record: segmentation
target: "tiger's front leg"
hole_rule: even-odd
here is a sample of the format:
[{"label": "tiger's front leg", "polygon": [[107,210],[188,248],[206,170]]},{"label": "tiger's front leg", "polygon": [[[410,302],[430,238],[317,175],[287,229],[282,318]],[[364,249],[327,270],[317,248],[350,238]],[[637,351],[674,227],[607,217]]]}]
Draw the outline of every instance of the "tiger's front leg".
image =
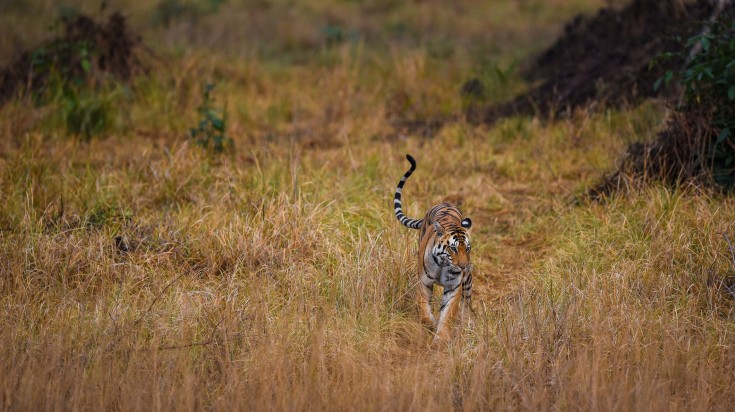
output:
[{"label": "tiger's front leg", "polygon": [[462,284],[462,299],[463,311],[465,307],[466,308],[473,312],[471,304],[472,290],[472,271],[473,267],[471,263],[463,279]]},{"label": "tiger's front leg", "polygon": [[427,273],[422,271],[419,282],[417,295],[418,299],[418,307],[420,320],[426,325],[433,328],[436,324],[436,321],[432,313],[431,306],[431,299],[433,295],[433,289],[435,280],[428,275]]},{"label": "tiger's front leg", "polygon": [[444,289],[437,326],[436,334],[434,340],[434,347],[438,342],[450,339],[452,322],[458,310],[462,294],[461,287],[463,284],[461,276],[454,279],[444,282]]}]

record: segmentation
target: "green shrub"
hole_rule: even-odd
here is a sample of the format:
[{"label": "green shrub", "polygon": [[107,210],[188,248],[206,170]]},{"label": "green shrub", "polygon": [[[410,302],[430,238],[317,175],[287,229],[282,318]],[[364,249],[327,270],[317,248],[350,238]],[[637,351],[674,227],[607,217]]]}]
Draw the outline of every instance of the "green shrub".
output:
[{"label": "green shrub", "polygon": [[[691,37],[684,43],[684,51],[677,54],[687,59],[684,68],[677,72],[669,70],[654,85],[655,90],[677,78],[683,87],[683,98],[677,110],[683,113],[695,113],[701,118],[706,118],[709,123],[709,130],[700,146],[707,159],[699,159],[709,170],[714,181],[719,185],[729,190],[735,187],[735,22],[728,18],[723,18],[713,24],[709,30]],[[666,58],[676,55],[671,53],[660,57]]]},{"label": "green shrub", "polygon": [[73,8],[61,7],[59,18],[51,28],[57,35],[24,54],[4,70],[0,86],[4,93],[0,98],[9,99],[26,95],[37,107],[48,105],[53,107],[47,119],[56,128],[66,129],[67,133],[88,139],[102,134],[124,119],[125,105],[130,94],[129,81],[137,74],[145,71],[134,50],[139,41],[128,30],[125,18],[117,12],[110,15],[106,23],[96,21],[90,17],[79,13]]},{"label": "green shrub", "polygon": [[202,102],[197,109],[200,119],[196,127],[190,129],[190,138],[198,145],[209,151],[218,152],[222,152],[227,149],[232,150],[234,146],[233,140],[225,134],[226,130],[226,121],[225,110],[214,108],[214,98],[211,93],[215,85],[211,83],[208,83],[203,86],[202,93]]},{"label": "green shrub", "polygon": [[68,133],[77,135],[87,139],[100,134],[108,130],[113,123],[114,118],[113,105],[114,95],[103,95],[99,93],[93,93],[74,90],[76,91],[70,91],[63,96],[62,107],[62,114],[66,128]]}]

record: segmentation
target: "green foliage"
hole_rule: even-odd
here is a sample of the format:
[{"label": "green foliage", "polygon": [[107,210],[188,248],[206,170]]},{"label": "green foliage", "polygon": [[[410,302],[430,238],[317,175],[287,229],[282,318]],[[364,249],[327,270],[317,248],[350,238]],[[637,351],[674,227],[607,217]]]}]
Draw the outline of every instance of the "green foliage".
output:
[{"label": "green foliage", "polygon": [[100,67],[100,62],[111,57],[110,51],[102,50],[101,39],[110,33],[87,17],[81,16],[74,8],[62,7],[59,11],[60,16],[54,24],[51,30],[61,30],[53,40],[45,43],[28,53],[28,86],[27,91],[33,103],[38,106],[51,105],[58,109],[53,111],[50,120],[65,129],[67,133],[87,139],[103,134],[115,123],[123,94],[119,92],[125,87],[115,82],[115,69]]},{"label": "green foliage", "polygon": [[100,229],[109,225],[119,225],[131,219],[133,214],[128,210],[119,210],[109,205],[103,204],[97,204],[85,214],[85,220],[86,226],[90,229]]},{"label": "green foliage", "polygon": [[46,80],[46,87],[39,88],[32,91],[32,99],[36,104],[41,105],[54,101],[62,95],[84,86],[92,69],[91,60],[96,52],[86,41],[60,41],[53,44],[49,48],[41,46],[31,53],[31,62],[34,78]]},{"label": "green foliage", "polygon": [[88,139],[101,134],[109,129],[114,122],[115,114],[113,110],[113,104],[116,99],[116,93],[104,94],[97,92],[92,92],[72,89],[63,95],[63,99],[61,103],[61,113],[68,132]]},{"label": "green foliage", "polygon": [[715,110],[713,125],[717,130],[715,143],[709,148],[712,165],[713,177],[718,184],[728,188],[735,186],[735,141],[731,131],[735,131],[735,22],[731,22],[729,26],[723,23],[716,24],[711,31],[691,38],[687,41],[687,46],[701,45],[701,52],[694,56],[681,74],[682,82],[685,87],[685,99],[690,104],[700,104]]},{"label": "green foliage", "polygon": [[666,58],[678,56],[688,59],[683,69],[677,72],[669,70],[654,83],[654,90],[670,82],[677,77],[684,88],[684,99],[678,110],[688,112],[695,109],[700,113],[712,113],[711,126],[713,130],[713,141],[706,142],[705,147],[714,180],[720,185],[728,189],[735,187],[735,100],[735,21],[724,21],[714,22],[710,30],[691,37],[684,43],[684,51],[677,53],[669,53],[659,57]]},{"label": "green foliage", "polygon": [[[687,49],[700,48],[700,52],[695,54],[680,74],[682,83],[685,87],[685,96],[688,102],[707,103],[732,103],[735,99],[735,21],[729,26],[722,23],[715,24],[711,31],[691,37],[686,43]],[[673,73],[667,72],[663,78],[667,81],[673,77]]]},{"label": "green foliage", "polygon": [[79,78],[72,81],[66,81],[56,72],[52,76],[48,86],[41,94],[34,95],[34,101],[40,105],[51,104],[59,109],[54,111],[54,121],[59,121],[68,134],[76,136],[86,140],[103,135],[119,122],[121,108],[129,101],[129,92],[126,87],[113,84],[91,85]]},{"label": "green foliage", "polygon": [[211,93],[215,85],[211,83],[208,83],[203,86],[202,93],[202,102],[197,109],[200,119],[196,127],[190,129],[190,138],[198,145],[209,151],[222,152],[227,149],[232,150],[234,146],[233,140],[225,134],[226,130],[226,121],[225,110],[214,108],[214,98]]},{"label": "green foliage", "polygon": [[225,0],[207,0],[193,1],[171,0],[160,0],[156,6],[154,17],[155,22],[167,26],[176,21],[183,20],[194,20],[204,15],[216,13]]},{"label": "green foliage", "polygon": [[516,73],[518,65],[518,61],[514,60],[504,66],[496,61],[488,59],[481,59],[474,71],[476,76],[464,84],[461,89],[462,103],[464,111],[473,104],[485,104],[493,102],[501,102],[509,99],[515,96],[518,92],[519,86],[523,83]]}]

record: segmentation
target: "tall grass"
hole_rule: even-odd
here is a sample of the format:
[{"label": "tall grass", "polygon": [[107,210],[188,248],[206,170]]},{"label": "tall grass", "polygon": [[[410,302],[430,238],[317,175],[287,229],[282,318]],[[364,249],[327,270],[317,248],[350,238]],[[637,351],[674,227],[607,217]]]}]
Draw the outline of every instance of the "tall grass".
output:
[{"label": "tall grass", "polygon": [[[475,60],[438,58],[427,44],[409,45],[397,42],[384,50],[367,42],[360,45],[342,44],[296,65],[262,55],[240,58],[200,50],[164,59],[160,68],[131,86],[134,95],[125,122],[105,135],[85,142],[47,122],[50,110],[17,101],[0,109],[0,408],[5,409],[234,410],[348,410],[531,409],[630,410],[731,409],[728,396],[735,387],[732,314],[735,271],[728,246],[735,203],[730,198],[689,188],[643,187],[598,204],[573,204],[574,196],[614,165],[627,143],[652,134],[663,114],[659,104],[619,112],[585,113],[545,124],[531,118],[509,118],[489,129],[452,118],[432,139],[394,129],[396,96],[403,94],[411,102],[402,116],[421,118],[453,114],[461,105],[457,87],[472,70]],[[406,214],[417,217],[433,204],[446,199],[458,203],[473,220],[474,308],[456,322],[452,341],[438,351],[429,350],[432,333],[419,324],[414,303],[417,235],[395,222],[390,200],[409,151],[420,163],[404,192]],[[217,81],[217,98],[228,107],[228,134],[234,138],[236,151],[215,157],[187,141],[186,132],[195,120],[201,80]],[[500,3],[497,8],[552,23],[545,2]]]},{"label": "tall grass", "polygon": [[[247,162],[214,163],[195,147],[178,143],[161,153],[144,140],[99,142],[99,147],[31,139],[10,158],[24,166],[3,163],[4,227],[2,234],[2,400],[11,409],[165,409],[230,408],[305,409],[437,409],[442,408],[717,409],[733,386],[732,363],[732,265],[723,233],[728,233],[734,206],[729,199],[689,191],[653,187],[598,205],[567,207],[565,190],[548,190],[551,184],[567,189],[585,169],[560,155],[574,150],[555,143],[571,123],[549,127],[531,126],[530,146],[559,148],[547,153],[550,167],[529,168],[519,156],[520,146],[487,157],[503,165],[511,177],[483,170],[481,158],[493,150],[494,138],[473,137],[464,148],[453,146],[450,132],[433,142],[469,161],[450,168],[450,176],[438,174],[441,150],[420,150],[413,142],[387,145],[358,139],[339,148],[308,151],[273,145]],[[466,313],[449,347],[435,353],[427,349],[431,334],[417,323],[413,301],[415,236],[397,225],[388,206],[393,182],[404,166],[398,154],[378,163],[378,153],[391,146],[393,151],[421,153],[419,171],[407,188],[408,211],[413,215],[446,193],[460,197],[469,215],[476,219],[474,259],[479,269],[474,314]],[[76,167],[68,159],[101,165]],[[592,137],[582,146],[604,146]],[[117,246],[115,237],[122,237],[127,252]]]}]

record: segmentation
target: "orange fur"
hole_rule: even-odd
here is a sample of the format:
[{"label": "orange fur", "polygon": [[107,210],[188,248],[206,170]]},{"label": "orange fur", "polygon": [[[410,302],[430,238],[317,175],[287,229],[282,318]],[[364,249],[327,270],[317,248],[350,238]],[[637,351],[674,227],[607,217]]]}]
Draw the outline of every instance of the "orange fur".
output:
[{"label": "orange fur", "polygon": [[[461,211],[454,205],[447,203],[437,204],[429,210],[421,221],[404,216],[401,200],[403,186],[416,167],[416,162],[411,156],[407,155],[411,168],[399,182],[394,199],[395,216],[402,224],[410,228],[420,229],[417,276],[418,280],[417,301],[420,320],[429,326],[437,328],[434,343],[447,340],[451,334],[451,324],[458,310],[460,301],[463,297],[467,303],[471,297],[472,269],[470,258],[470,242],[468,230],[471,226],[471,220],[463,218]],[[434,283],[444,287],[441,307],[438,320],[434,318],[431,307]]]}]

